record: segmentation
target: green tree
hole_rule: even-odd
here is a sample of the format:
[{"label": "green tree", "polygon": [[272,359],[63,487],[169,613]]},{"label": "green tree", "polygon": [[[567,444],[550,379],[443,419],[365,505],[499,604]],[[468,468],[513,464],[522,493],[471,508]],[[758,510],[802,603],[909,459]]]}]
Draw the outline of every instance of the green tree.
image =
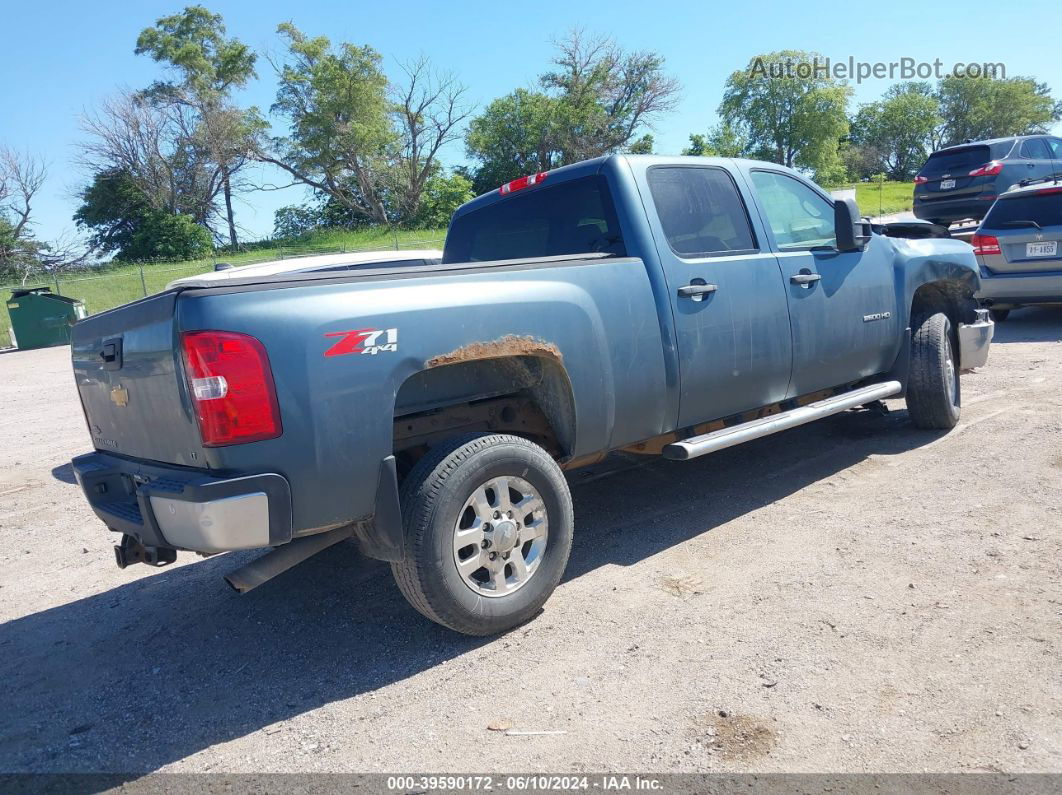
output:
[{"label": "green tree", "polygon": [[822,63],[823,58],[815,53],[791,50],[756,55],[745,69],[733,72],[726,81],[723,98],[718,111],[722,121],[747,138],[749,154],[792,167],[812,169],[818,178],[839,168],[838,144],[848,132],[847,104],[852,92],[851,87],[828,76],[816,73],[812,67],[815,57]]},{"label": "green tree", "polygon": [[558,42],[552,70],[540,76],[538,90],[520,88],[491,102],[482,114],[472,120],[465,139],[467,155],[476,162],[474,186],[480,193],[522,175],[620,151],[643,152],[652,150],[652,139],[645,131],[658,117],[674,108],[680,90],[677,81],[665,73],[663,57],[653,52],[625,52],[609,38],[587,36],[577,29]]},{"label": "green tree", "polygon": [[439,166],[439,150],[458,137],[458,127],[468,114],[461,104],[465,89],[453,77],[436,73],[425,58],[405,65],[402,84],[391,84],[381,69],[381,56],[373,48],[346,43],[333,47],[328,37],[308,37],[288,22],[277,29],[288,45],[288,58],[279,68],[279,88],[273,110],[289,119],[291,132],[259,151],[259,158],[280,167],[296,180],[346,207],[352,214],[374,223],[395,224],[416,219],[426,185]]},{"label": "green tree", "polygon": [[647,133],[631,143],[626,150],[629,154],[653,154],[655,143],[654,135]]},{"label": "green tree", "polygon": [[934,131],[941,125],[940,104],[929,83],[909,82],[892,85],[879,101],[861,106],[851,124],[851,144],[866,153],[873,152],[876,156],[877,163],[868,165],[871,172],[884,171],[892,180],[906,180],[911,178],[923,164],[931,150]]},{"label": "green tree", "polygon": [[196,144],[208,152],[220,172],[220,185],[224,203],[224,213],[230,244],[235,247],[238,242],[233,206],[234,183],[238,174],[248,162],[255,138],[263,131],[264,123],[256,109],[241,110],[232,103],[233,90],[243,87],[255,76],[256,55],[249,47],[235,38],[226,38],[223,18],[201,6],[188,6],[182,13],[158,19],[155,25],[141,31],[134,50],[170,67],[177,77],[175,81],[157,81],[143,94],[156,103],[186,105],[196,113],[194,136]]},{"label": "green tree", "polygon": [[95,174],[91,184],[81,192],[81,204],[74,217],[79,227],[90,234],[93,247],[102,253],[115,253],[115,258],[124,261],[155,259],[188,259],[210,254],[212,240],[209,231],[188,215],[171,212],[154,207],[129,174],[119,171],[106,171]]},{"label": "green tree", "polygon": [[682,151],[682,155],[697,156],[707,156],[735,158],[748,156],[749,145],[748,141],[740,131],[730,124],[724,122],[714,126],[707,134],[691,134],[689,137],[690,145]]},{"label": "green tree", "polygon": [[1016,77],[1004,79],[958,77],[952,76],[940,80],[936,92],[940,104],[942,121],[936,134],[936,145],[954,145],[968,139],[975,140],[1048,132],[1053,123],[1062,118],[1062,103],[1054,100],[1047,85],[1025,77]]},{"label": "green tree", "polygon": [[287,240],[295,239],[308,233],[320,226],[320,213],[318,207],[309,205],[289,205],[277,209],[274,214],[274,239]]},{"label": "green tree", "polygon": [[522,175],[546,171],[564,164],[564,154],[559,148],[558,136],[554,132],[559,114],[558,101],[540,92],[519,88],[510,94],[493,100],[480,115],[471,120],[465,139],[467,153],[479,163],[474,170],[474,185],[477,193],[483,193]]},{"label": "green tree", "polygon": [[209,231],[186,215],[174,214],[151,210],[143,216],[128,246],[121,249],[116,255],[116,260],[133,261],[150,259],[173,260],[183,260],[208,256],[212,250],[212,238]]},{"label": "green tree", "polygon": [[417,227],[433,229],[447,227],[453,214],[461,205],[475,197],[472,182],[462,173],[453,173],[449,175],[437,174],[429,179],[416,221]]}]

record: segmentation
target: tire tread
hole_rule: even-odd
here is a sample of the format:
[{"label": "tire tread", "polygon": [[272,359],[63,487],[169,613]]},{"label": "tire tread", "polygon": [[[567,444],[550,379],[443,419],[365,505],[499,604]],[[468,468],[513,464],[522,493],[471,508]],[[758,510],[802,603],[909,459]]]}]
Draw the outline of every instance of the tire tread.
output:
[{"label": "tire tread", "polygon": [[924,429],[950,429],[956,424],[958,417],[952,410],[947,398],[945,363],[949,342],[949,321],[944,313],[938,312],[916,318],[917,325],[913,334],[910,369],[906,400],[910,418],[917,427]]}]

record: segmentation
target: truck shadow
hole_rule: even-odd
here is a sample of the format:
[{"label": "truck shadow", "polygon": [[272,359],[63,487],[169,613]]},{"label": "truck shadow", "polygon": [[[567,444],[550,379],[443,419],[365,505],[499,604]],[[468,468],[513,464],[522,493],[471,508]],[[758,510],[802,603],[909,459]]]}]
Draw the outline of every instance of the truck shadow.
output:
[{"label": "truck shadow", "polygon": [[[427,621],[408,608],[393,583],[387,565],[365,559],[345,543],[243,597],[229,591],[221,576],[254,553],[236,553],[149,574],[109,590],[0,625],[0,672],[6,685],[0,695],[0,771],[117,772],[132,779],[218,744],[259,731],[271,732],[276,723],[407,679],[440,663],[496,641],[459,636]],[[861,411],[840,416],[687,463],[624,459],[620,470],[599,478],[609,467],[571,475],[578,530],[567,577],[578,578],[605,564],[629,565],[800,490],[872,455],[892,455],[927,443],[938,435],[909,429],[904,411],[887,416]]]}]

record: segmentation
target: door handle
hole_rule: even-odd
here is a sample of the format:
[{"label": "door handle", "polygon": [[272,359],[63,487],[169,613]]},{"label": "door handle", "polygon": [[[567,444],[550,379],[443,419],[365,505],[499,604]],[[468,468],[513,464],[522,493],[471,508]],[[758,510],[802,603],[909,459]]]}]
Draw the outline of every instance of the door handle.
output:
[{"label": "door handle", "polygon": [[688,297],[694,300],[702,300],[705,295],[716,292],[718,288],[716,284],[691,284],[678,288],[677,292],[680,297]]},{"label": "door handle", "polygon": [[797,284],[806,289],[810,288],[811,284],[818,281],[822,278],[820,274],[814,273],[799,273],[789,277],[792,284]]}]

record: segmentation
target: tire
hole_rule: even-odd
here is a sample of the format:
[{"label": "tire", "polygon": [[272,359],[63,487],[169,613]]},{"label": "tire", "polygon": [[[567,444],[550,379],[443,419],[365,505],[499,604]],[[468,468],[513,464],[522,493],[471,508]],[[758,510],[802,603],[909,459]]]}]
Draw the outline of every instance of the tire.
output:
[{"label": "tire", "polygon": [[995,322],[1004,322],[1008,317],[1011,310],[1007,309],[990,309],[989,313],[991,318]]},{"label": "tire", "polygon": [[461,633],[482,636],[501,632],[527,621],[541,608],[561,580],[571,549],[574,518],[569,487],[558,465],[543,448],[521,437],[496,434],[475,434],[455,438],[432,449],[412,468],[400,491],[406,544],[405,560],[391,565],[398,586],[407,601],[426,618]]},{"label": "tire", "polygon": [[945,430],[953,428],[959,420],[961,401],[960,382],[954,337],[950,321],[944,313],[939,312],[917,318],[912,340],[910,372],[906,401],[911,420],[919,428]]}]

